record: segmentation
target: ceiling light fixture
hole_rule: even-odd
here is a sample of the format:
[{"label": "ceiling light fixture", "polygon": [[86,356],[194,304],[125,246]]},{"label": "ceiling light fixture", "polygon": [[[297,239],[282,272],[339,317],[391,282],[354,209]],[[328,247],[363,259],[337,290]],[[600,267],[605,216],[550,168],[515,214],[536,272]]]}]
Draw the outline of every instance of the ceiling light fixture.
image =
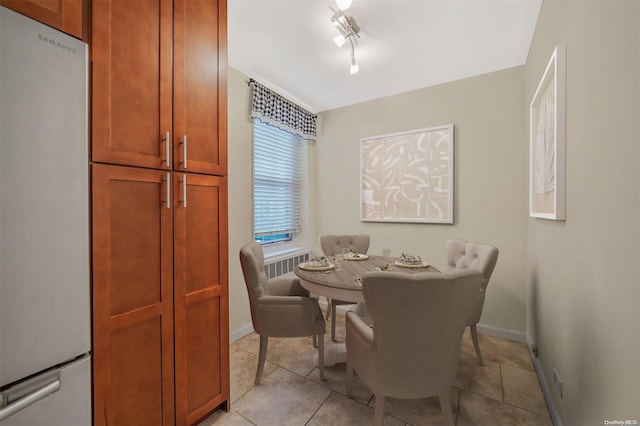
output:
[{"label": "ceiling light fixture", "polygon": [[356,62],[355,55],[355,46],[354,39],[360,37],[359,34],[360,29],[353,17],[345,15],[343,11],[349,8],[351,4],[351,0],[336,0],[336,3],[339,9],[332,17],[332,23],[341,33],[334,37],[333,38],[334,43],[339,47],[343,46],[347,39],[350,43],[351,49],[351,74],[355,74],[359,71],[359,67]]},{"label": "ceiling light fixture", "polygon": [[352,1],[350,0],[336,0],[336,3],[338,7],[341,11],[344,11],[348,9],[351,5]]},{"label": "ceiling light fixture", "polygon": [[351,46],[351,63],[350,72],[352,75],[358,72],[359,71],[359,67],[355,59],[355,50],[353,41],[350,38]]}]

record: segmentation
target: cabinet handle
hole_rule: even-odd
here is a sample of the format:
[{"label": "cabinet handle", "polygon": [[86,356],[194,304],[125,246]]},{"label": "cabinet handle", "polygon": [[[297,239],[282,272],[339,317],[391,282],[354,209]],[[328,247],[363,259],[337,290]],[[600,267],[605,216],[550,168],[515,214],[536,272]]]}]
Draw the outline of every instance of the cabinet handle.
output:
[{"label": "cabinet handle", "polygon": [[165,162],[166,166],[170,166],[170,132],[166,130],[165,135],[165,136],[163,140],[165,143]]},{"label": "cabinet handle", "polygon": [[183,174],[182,185],[183,195],[182,204],[183,202],[183,207],[186,208],[187,206],[187,175],[185,174]]},{"label": "cabinet handle", "polygon": [[187,169],[187,135],[183,135],[181,143],[183,148],[183,158],[182,165],[183,163],[183,168]]},{"label": "cabinet handle", "polygon": [[171,207],[171,203],[170,199],[171,193],[171,185],[170,181],[171,175],[170,173],[166,173],[166,208],[170,209]]}]

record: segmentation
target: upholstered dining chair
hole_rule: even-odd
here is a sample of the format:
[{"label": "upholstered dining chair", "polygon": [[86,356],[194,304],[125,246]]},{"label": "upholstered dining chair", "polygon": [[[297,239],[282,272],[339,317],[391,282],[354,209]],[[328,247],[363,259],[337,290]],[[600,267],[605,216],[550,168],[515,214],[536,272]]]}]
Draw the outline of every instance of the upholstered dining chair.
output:
[{"label": "upholstered dining chair", "polygon": [[448,271],[459,269],[474,269],[480,271],[484,278],[482,286],[476,298],[476,303],[472,312],[468,323],[475,351],[480,365],[485,365],[479,346],[477,331],[477,325],[481,316],[487,288],[489,280],[497,262],[499,251],[495,246],[488,244],[478,243],[461,240],[447,240],[445,247]]},{"label": "upholstered dining chair", "polygon": [[424,398],[438,395],[445,424],[453,425],[450,391],[455,381],[461,347],[461,339],[483,279],[481,274],[473,269],[440,273],[426,272],[411,275],[400,272],[369,272],[362,277],[363,295],[373,322],[366,322],[355,312],[347,311],[346,322],[347,374],[346,385],[347,396],[352,396],[353,371],[375,394],[375,424],[383,425],[385,397],[405,399]]},{"label": "upholstered dining chair", "polygon": [[269,337],[294,337],[313,336],[314,346],[317,340],[319,372],[321,380],[324,380],[324,344],[325,322],[316,298],[309,297],[309,292],[302,287],[298,278],[289,274],[269,280],[265,271],[263,250],[260,244],[253,242],[242,247],[240,251],[240,260],[246,285],[248,291],[252,321],[255,332],[260,336],[260,343],[258,365],[255,380],[257,386],[260,381],[266,357]]},{"label": "upholstered dining chair", "polygon": [[[320,236],[320,242],[323,253],[326,257],[341,254],[343,248],[347,250],[352,249],[356,250],[361,254],[366,254],[370,244],[370,236],[365,234],[347,235],[339,235],[328,234]],[[333,299],[329,299],[327,304],[326,319],[331,319],[331,336],[333,342],[335,340],[336,309],[338,305],[352,304],[354,303]]]}]

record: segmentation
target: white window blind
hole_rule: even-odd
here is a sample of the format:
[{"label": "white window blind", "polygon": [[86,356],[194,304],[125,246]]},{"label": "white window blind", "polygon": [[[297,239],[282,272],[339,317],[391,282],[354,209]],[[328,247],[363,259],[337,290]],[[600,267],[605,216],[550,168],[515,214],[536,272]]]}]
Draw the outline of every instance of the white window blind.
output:
[{"label": "white window blind", "polygon": [[295,233],[300,231],[301,225],[300,203],[301,197],[301,161],[302,141],[300,137],[263,123],[257,119],[253,119],[254,156],[254,238],[258,241],[265,243],[289,240]]}]

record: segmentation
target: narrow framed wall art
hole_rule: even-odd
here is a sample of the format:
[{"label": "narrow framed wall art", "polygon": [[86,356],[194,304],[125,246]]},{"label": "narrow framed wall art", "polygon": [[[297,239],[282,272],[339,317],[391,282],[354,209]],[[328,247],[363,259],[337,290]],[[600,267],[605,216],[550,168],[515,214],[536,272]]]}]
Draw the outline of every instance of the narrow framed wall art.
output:
[{"label": "narrow framed wall art", "polygon": [[530,107],[530,217],[554,220],[565,220],[565,125],[566,103],[566,49],[564,45],[556,46],[531,102]]}]

